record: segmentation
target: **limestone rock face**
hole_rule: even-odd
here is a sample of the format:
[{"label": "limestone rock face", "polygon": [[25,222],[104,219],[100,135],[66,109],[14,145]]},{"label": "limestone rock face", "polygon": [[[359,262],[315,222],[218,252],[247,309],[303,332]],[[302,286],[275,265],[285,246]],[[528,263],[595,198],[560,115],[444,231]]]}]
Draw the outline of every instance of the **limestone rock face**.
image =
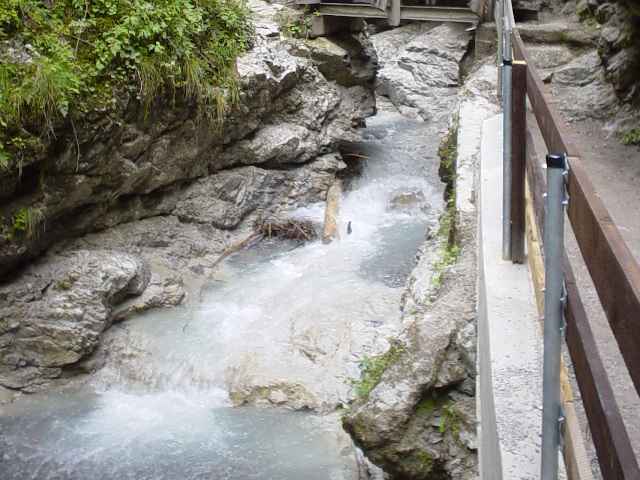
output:
[{"label": "limestone rock face", "polygon": [[467,50],[470,38],[463,25],[455,24],[444,24],[433,27],[427,24],[416,26],[412,25],[382,33],[372,37],[372,41],[378,52],[379,60],[382,66],[379,72],[376,87],[378,93],[388,96],[399,109],[403,106],[415,109],[420,117],[431,122],[442,131],[446,130],[457,89],[461,85],[460,74],[460,63]]},{"label": "limestone rock face", "polygon": [[603,63],[596,50],[600,30],[569,22],[559,23],[525,23],[518,25],[519,32],[527,44],[531,57],[548,89],[556,101],[564,120],[570,122],[590,119],[611,120],[616,115],[618,108],[618,100],[614,89],[608,80]]},{"label": "limestone rock face", "polygon": [[599,42],[599,52],[606,70],[607,79],[612,83],[620,100],[631,104],[635,109],[640,108],[640,96],[638,92],[639,79],[637,73],[640,68],[640,46],[637,41],[637,37],[640,32],[640,4],[634,0],[621,2],[599,2],[589,8],[602,25]]},{"label": "limestone rock face", "polygon": [[555,69],[550,82],[549,89],[554,98],[558,98],[558,105],[566,121],[573,121],[594,118],[605,120],[610,118],[614,115],[617,103],[615,93],[610,84],[606,81],[597,52],[593,51],[576,58],[565,65]]}]

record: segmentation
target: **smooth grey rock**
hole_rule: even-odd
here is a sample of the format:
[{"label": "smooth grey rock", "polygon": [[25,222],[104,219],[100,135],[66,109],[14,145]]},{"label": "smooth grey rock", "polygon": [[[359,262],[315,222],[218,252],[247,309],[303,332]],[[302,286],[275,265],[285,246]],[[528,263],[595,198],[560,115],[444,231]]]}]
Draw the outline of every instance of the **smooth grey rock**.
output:
[{"label": "smooth grey rock", "polygon": [[574,24],[562,22],[558,23],[547,23],[527,22],[518,24],[518,30],[522,38],[525,42],[540,43],[546,44],[551,43],[565,43],[581,47],[595,47],[599,38],[600,32],[593,28],[585,27],[579,24]]},{"label": "smooth grey rock", "polygon": [[551,78],[549,89],[556,101],[565,121],[573,121],[591,118],[603,119],[610,119],[615,113],[617,101],[614,89],[605,79],[597,52],[593,51],[577,58],[571,62],[555,70]]},{"label": "smooth grey rock", "polygon": [[30,266],[13,285],[0,287],[0,385],[11,388],[21,388],[42,382],[42,378],[52,378],[61,375],[64,369],[76,363],[91,352],[98,344],[101,333],[110,325],[113,306],[121,302],[128,296],[141,294],[148,284],[150,275],[148,266],[132,255],[110,251],[96,251],[78,250],[42,260]]},{"label": "smooth grey rock", "polygon": [[[294,205],[306,204],[318,200],[324,196],[337,170],[344,167],[343,163],[332,155],[327,155],[311,163],[309,168],[302,168],[287,170],[266,170],[251,166],[238,168],[199,180],[186,188],[181,192],[173,213],[182,221],[210,224],[217,228],[228,229],[237,226],[249,212],[275,214]],[[270,211],[269,207],[278,204],[278,209]]]},{"label": "smooth grey rock", "polygon": [[[324,155],[304,165],[284,170],[261,169],[252,165],[211,175],[184,187],[177,186],[160,199],[158,205],[166,214],[120,225],[61,244],[50,250],[45,260],[33,265],[13,281],[0,286],[0,363],[0,384],[13,388],[32,389],[64,374],[70,366],[80,372],[95,369],[101,359],[86,359],[98,344],[101,333],[113,322],[121,321],[147,309],[178,305],[185,297],[185,283],[209,274],[212,266],[224,251],[238,243],[256,230],[255,219],[282,215],[288,210],[323,199],[336,171],[346,166],[334,155]],[[141,282],[132,281],[128,288],[121,286],[118,294],[104,293],[105,285],[121,285],[132,264],[144,272]],[[26,301],[18,300],[32,291],[46,291]],[[56,327],[49,334],[54,319]],[[232,231],[220,230],[233,227]]]},{"label": "smooth grey rock", "polygon": [[324,37],[304,41],[310,57],[327,80],[335,82],[340,85],[348,87],[366,84],[374,79],[377,67],[377,57],[369,41],[352,35],[341,34],[336,36],[332,36],[330,40]]},{"label": "smooth grey rock", "polygon": [[5,405],[14,401],[22,394],[18,391],[8,389],[0,385],[0,405]]},{"label": "smooth grey rock", "polygon": [[597,53],[593,51],[577,58],[563,67],[556,69],[553,78],[552,82],[561,85],[582,86],[595,82],[601,73],[601,61]]},{"label": "smooth grey rock", "polygon": [[[444,132],[451,111],[453,107],[456,90],[460,85],[460,62],[467,50],[470,37],[463,26],[455,24],[444,24],[429,29],[425,28],[415,34],[415,28],[406,27],[381,34],[382,38],[372,37],[372,41],[378,52],[379,59],[382,65],[376,83],[377,92],[390,98],[395,105],[408,107],[417,109],[421,117],[426,121],[430,121]],[[412,38],[407,42],[407,37],[413,34]]]},{"label": "smooth grey rock", "polygon": [[563,45],[532,45],[527,47],[532,60],[537,69],[542,69],[555,68],[566,64],[572,60],[573,56],[569,48]]}]

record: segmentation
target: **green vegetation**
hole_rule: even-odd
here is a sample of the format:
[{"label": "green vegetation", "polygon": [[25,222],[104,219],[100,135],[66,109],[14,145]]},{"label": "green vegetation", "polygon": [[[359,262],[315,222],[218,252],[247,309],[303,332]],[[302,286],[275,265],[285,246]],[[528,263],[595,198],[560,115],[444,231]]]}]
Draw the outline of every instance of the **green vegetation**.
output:
[{"label": "green vegetation", "polygon": [[453,407],[451,400],[449,400],[444,407],[444,412],[442,422],[438,428],[440,433],[444,434],[448,426],[450,426],[453,435],[456,440],[458,440],[460,435],[460,431],[458,423],[457,418],[454,412]]},{"label": "green vegetation", "polygon": [[440,225],[437,235],[444,238],[443,250],[438,254],[439,260],[433,265],[433,277],[429,282],[438,289],[441,284],[445,267],[456,263],[459,256],[459,248],[456,242],[455,227],[455,188],[456,168],[457,146],[457,122],[450,126],[447,135],[443,138],[438,151],[440,158],[439,174],[442,180],[448,183],[445,189],[445,196],[447,203],[446,211],[440,219]]},{"label": "green vegetation", "polygon": [[0,134],[0,169],[12,168],[11,160],[21,149],[40,143],[42,136],[53,132],[53,122],[57,117],[79,118],[96,109],[111,109],[116,107],[118,93],[128,93],[147,105],[160,93],[196,101],[202,106],[202,112],[210,118],[221,120],[239,96],[233,73],[236,57],[250,46],[253,31],[247,19],[248,8],[244,0],[4,0],[0,6]]},{"label": "green vegetation", "polygon": [[306,16],[306,11],[298,11],[284,8],[277,13],[277,21],[281,31],[286,36],[294,38],[308,38],[311,32],[312,26],[312,20]]},{"label": "green vegetation", "polygon": [[422,415],[426,417],[439,416],[442,420],[438,427],[439,434],[444,434],[449,427],[455,439],[458,440],[460,434],[460,430],[457,417],[454,412],[452,399],[446,394],[440,394],[436,391],[431,391],[427,396],[420,401],[416,409],[416,415]]},{"label": "green vegetation", "polygon": [[439,147],[438,152],[440,159],[441,159],[440,174],[444,181],[448,181],[448,179],[453,177],[453,171],[455,168],[455,163],[457,151],[457,124],[453,124],[449,128],[447,135],[443,139]]},{"label": "green vegetation", "polygon": [[630,145],[640,145],[640,128],[633,128],[628,132],[623,140],[625,144]]},{"label": "green vegetation", "polygon": [[392,363],[396,361],[399,356],[403,351],[403,347],[393,340],[391,346],[385,353],[375,356],[366,356],[357,363],[361,371],[361,379],[348,378],[348,383],[355,389],[356,393],[361,400],[365,400],[371,391],[379,382],[383,373]]},{"label": "green vegetation", "polygon": [[601,26],[597,19],[595,14],[586,2],[578,4],[577,11],[580,21],[583,26],[593,28],[601,28]]},{"label": "green vegetation", "polygon": [[24,232],[29,238],[37,235],[40,226],[44,219],[42,212],[38,208],[32,207],[24,207],[18,211],[13,218],[12,226],[16,230]]}]

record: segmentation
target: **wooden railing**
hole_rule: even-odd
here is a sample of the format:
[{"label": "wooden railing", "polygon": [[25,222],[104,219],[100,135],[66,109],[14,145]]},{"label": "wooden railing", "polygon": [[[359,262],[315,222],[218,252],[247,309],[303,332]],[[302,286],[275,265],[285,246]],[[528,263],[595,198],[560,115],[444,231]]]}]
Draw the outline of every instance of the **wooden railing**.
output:
[{"label": "wooden railing", "polygon": [[[640,394],[640,268],[625,243],[582,165],[579,150],[572,140],[553,99],[545,87],[515,26],[510,4],[505,20],[510,23],[514,62],[513,77],[513,145],[511,158],[513,175],[512,239],[516,249],[524,239],[525,225],[524,179],[528,181],[538,231],[544,232],[546,215],[546,183],[526,120],[525,93],[528,98],[549,153],[566,154],[568,169],[567,189],[569,198],[567,214],[584,260],[636,391]],[[640,480],[640,470],[607,374],[599,353],[576,282],[571,261],[565,253],[563,274],[566,293],[564,315],[567,323],[566,341],[595,445],[602,474],[606,480]],[[580,478],[570,467],[570,462],[565,451],[565,460],[570,478]]]}]

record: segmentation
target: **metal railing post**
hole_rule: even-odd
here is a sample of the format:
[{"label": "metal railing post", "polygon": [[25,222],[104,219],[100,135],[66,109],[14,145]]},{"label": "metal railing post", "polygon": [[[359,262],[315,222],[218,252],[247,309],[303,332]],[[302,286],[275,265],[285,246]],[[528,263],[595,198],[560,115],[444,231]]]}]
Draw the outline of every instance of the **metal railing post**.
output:
[{"label": "metal railing post", "polygon": [[543,393],[543,409],[541,463],[541,480],[557,480],[560,431],[559,424],[562,413],[560,401],[560,378],[562,333],[564,329],[563,314],[563,268],[564,246],[564,208],[566,203],[565,186],[566,156],[562,154],[548,154],[546,158],[547,166],[547,208],[545,238],[545,301],[544,334]]},{"label": "metal railing post", "polygon": [[503,78],[502,66],[503,54],[504,30],[504,10],[505,12],[504,4],[505,0],[498,0],[498,12],[497,25],[496,25],[498,41],[497,50],[497,63],[498,67],[497,90],[497,94],[498,98],[502,98]]},{"label": "metal railing post", "polygon": [[503,64],[503,231],[502,256],[503,260],[511,260],[511,214],[512,202],[511,198],[512,180],[512,167],[511,163],[512,143],[512,69],[510,31],[506,31],[505,36],[505,44]]}]

